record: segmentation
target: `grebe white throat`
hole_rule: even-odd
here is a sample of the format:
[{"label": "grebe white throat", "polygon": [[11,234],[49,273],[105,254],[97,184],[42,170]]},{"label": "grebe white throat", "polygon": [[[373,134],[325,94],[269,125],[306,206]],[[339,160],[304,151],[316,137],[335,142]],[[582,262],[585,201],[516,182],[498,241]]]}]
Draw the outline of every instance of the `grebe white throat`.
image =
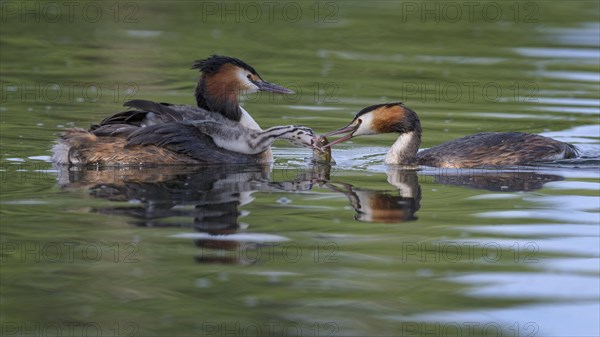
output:
[{"label": "grebe white throat", "polygon": [[412,162],[416,160],[416,154],[420,145],[420,136],[414,131],[410,131],[412,132],[402,133],[391,147],[388,152],[385,159],[385,164],[392,164],[407,163]]}]

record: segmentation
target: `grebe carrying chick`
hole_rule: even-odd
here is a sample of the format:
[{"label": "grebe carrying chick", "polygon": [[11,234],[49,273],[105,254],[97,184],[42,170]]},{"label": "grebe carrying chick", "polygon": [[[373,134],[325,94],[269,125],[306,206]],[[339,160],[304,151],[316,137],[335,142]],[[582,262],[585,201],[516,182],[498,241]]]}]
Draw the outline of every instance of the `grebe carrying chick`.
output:
[{"label": "grebe carrying chick", "polygon": [[214,55],[207,59],[195,62],[194,67],[201,70],[202,74],[195,91],[197,106],[177,105],[140,100],[128,101],[124,105],[134,109],[115,114],[92,126],[89,130],[79,129],[69,129],[62,133],[53,150],[53,161],[60,164],[132,165],[145,164],[189,164],[223,162],[231,163],[266,162],[273,160],[269,145],[276,139],[286,139],[299,146],[312,147],[316,144],[316,138],[309,128],[293,126],[281,126],[262,131],[258,124],[239,104],[240,94],[262,91],[278,93],[294,93],[289,89],[264,81],[252,67],[237,58]]},{"label": "grebe carrying chick", "polygon": [[166,164],[238,163],[258,163],[270,161],[270,155],[265,154],[275,139],[285,139],[297,146],[316,147],[317,138],[310,128],[299,126],[276,126],[263,131],[247,127],[229,119],[202,109],[193,107],[169,106],[149,101],[135,100],[126,102],[125,106],[132,107],[144,112],[165,116],[171,115],[176,116],[180,113],[179,109],[186,109],[186,112],[193,111],[196,119],[154,124],[142,127],[130,127],[119,130],[117,135],[97,136],[92,132],[81,129],[69,129],[64,132],[55,148],[55,155],[59,152],[56,148],[63,147],[68,150],[55,160],[58,164],[97,165],[105,166],[120,165]]},{"label": "grebe carrying chick", "polygon": [[419,118],[416,113],[399,102],[369,106],[362,109],[346,127],[325,134],[324,136],[342,134],[346,135],[326,145],[328,147],[348,140],[357,136],[387,133],[398,133],[399,137],[388,151],[385,160],[385,164],[416,165],[449,168],[476,168],[496,166],[529,165],[546,161],[578,157],[578,151],[575,146],[546,137],[538,135],[520,132],[483,132],[450,141],[419,152],[422,131]]}]

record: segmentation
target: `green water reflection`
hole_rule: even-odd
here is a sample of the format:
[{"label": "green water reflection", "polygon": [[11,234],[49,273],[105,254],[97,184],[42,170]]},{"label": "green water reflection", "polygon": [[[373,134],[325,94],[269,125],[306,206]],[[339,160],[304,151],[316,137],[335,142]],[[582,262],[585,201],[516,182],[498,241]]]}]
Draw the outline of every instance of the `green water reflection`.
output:
[{"label": "green water reflection", "polygon": [[[476,2],[471,10],[462,3],[374,1],[276,2],[272,5],[258,2],[78,2],[72,13],[60,2],[2,2],[0,37],[2,227],[1,311],[3,335],[59,335],[154,336],[226,335],[343,336],[493,335],[497,328],[504,335],[598,334],[598,256],[598,5],[596,1]],[[420,114],[424,131],[423,148],[478,131],[556,132],[559,139],[576,142],[590,159],[557,167],[462,175],[452,171],[402,171],[383,167],[383,152],[394,136],[366,137],[333,151],[338,165],[327,169],[306,164],[307,150],[288,149],[286,143],[278,143],[274,167],[167,170],[70,171],[54,168],[46,161],[52,142],[63,127],[84,127],[120,110],[121,103],[132,98],[192,104],[197,72],[189,69],[193,60],[215,53],[236,56],[252,64],[265,79],[294,89],[298,95],[245,97],[244,106],[263,127],[301,123],[323,133],[345,124],[355,112],[370,104],[401,100]]]}]

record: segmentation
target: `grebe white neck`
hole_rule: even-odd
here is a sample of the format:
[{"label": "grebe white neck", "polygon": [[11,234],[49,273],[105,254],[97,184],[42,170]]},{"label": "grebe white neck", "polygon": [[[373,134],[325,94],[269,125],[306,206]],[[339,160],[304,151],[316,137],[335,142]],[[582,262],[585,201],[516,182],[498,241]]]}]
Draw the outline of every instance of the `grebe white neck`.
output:
[{"label": "grebe white neck", "polygon": [[388,164],[414,164],[416,161],[416,154],[420,145],[420,134],[415,131],[404,133],[400,134],[400,135],[396,141],[389,150],[386,156],[385,163]]}]

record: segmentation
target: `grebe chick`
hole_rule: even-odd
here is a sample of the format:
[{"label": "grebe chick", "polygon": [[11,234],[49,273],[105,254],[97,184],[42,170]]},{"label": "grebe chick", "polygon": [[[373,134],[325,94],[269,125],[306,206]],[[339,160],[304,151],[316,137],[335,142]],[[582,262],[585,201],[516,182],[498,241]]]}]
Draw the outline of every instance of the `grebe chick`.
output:
[{"label": "grebe chick", "polygon": [[[197,106],[207,111],[218,114],[249,128],[260,130],[258,123],[239,104],[239,96],[243,94],[255,93],[260,91],[287,94],[294,93],[293,91],[281,86],[264,81],[254,68],[241,60],[233,57],[214,55],[206,59],[196,61],[191,69],[199,69],[202,73],[195,90],[195,95]],[[98,124],[93,125],[90,129],[97,136],[108,134],[114,135],[114,129],[129,125],[140,127],[162,123],[169,123],[174,121],[193,120],[201,119],[194,115],[196,111],[193,106],[186,106],[193,109],[179,109],[172,115],[162,115],[154,113],[149,122],[148,111],[139,110],[120,112],[106,118]],[[172,105],[167,103],[161,103],[165,105]]]},{"label": "grebe chick", "polygon": [[130,126],[116,130],[119,136],[108,136],[100,137],[91,132],[81,129],[70,129],[63,133],[57,146],[62,146],[64,152],[59,156],[56,150],[54,159],[58,164],[101,165],[182,164],[223,163],[256,163],[267,162],[271,160],[269,148],[275,139],[286,139],[296,146],[311,147],[315,146],[317,138],[310,128],[299,126],[275,126],[264,131],[249,128],[229,119],[199,108],[175,106],[168,106],[148,101],[136,100],[124,103],[127,106],[142,109],[152,116],[156,113],[164,116],[176,115],[179,109],[189,111],[193,108],[197,116],[212,116],[202,119],[177,121],[140,127]]},{"label": "grebe chick", "polygon": [[399,133],[399,137],[389,150],[385,160],[385,164],[420,165],[449,168],[470,168],[496,166],[531,165],[539,162],[578,157],[578,151],[575,146],[546,137],[533,134],[518,132],[489,132],[479,133],[450,141],[434,147],[418,152],[421,141],[421,131],[420,121],[416,113],[401,103],[397,102],[370,106],[365,108],[359,112],[348,126],[326,134],[324,136],[346,133],[346,135],[328,144],[329,146],[346,141],[356,136],[386,133]]}]

